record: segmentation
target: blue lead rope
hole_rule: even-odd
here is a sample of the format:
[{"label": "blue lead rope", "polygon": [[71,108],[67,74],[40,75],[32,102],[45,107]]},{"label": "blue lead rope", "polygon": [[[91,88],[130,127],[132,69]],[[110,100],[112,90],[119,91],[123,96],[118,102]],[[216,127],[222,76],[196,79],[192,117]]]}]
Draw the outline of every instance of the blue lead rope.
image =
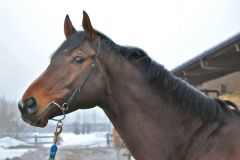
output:
[{"label": "blue lead rope", "polygon": [[55,160],[55,158],[57,150],[57,146],[56,145],[52,145],[50,149],[50,151],[49,160]]},{"label": "blue lead rope", "polygon": [[49,158],[48,160],[55,160],[56,153],[58,149],[57,146],[58,137],[62,131],[63,122],[62,124],[61,120],[60,119],[57,123],[56,129],[54,133],[54,137],[53,144],[50,149],[50,153]]}]

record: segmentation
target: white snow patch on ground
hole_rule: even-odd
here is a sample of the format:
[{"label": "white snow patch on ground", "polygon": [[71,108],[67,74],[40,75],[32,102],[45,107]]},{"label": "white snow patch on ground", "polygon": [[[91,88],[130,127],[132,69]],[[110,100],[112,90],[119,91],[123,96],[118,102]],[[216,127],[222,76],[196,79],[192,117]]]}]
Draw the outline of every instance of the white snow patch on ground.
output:
[{"label": "white snow patch on ground", "polygon": [[[59,148],[66,147],[103,147],[107,146],[106,141],[106,132],[99,132],[87,134],[81,134],[77,135],[73,133],[64,133],[64,132],[60,134],[60,136],[62,140],[59,146],[58,145]],[[4,160],[7,158],[19,157],[23,155],[24,153],[36,150],[36,149],[23,148],[19,148],[18,150],[17,146],[25,146],[30,145],[26,143],[9,137],[3,137],[5,138],[0,138],[0,160]],[[43,146],[48,148],[53,144],[48,144]],[[9,147],[14,147],[14,149],[10,149]]]},{"label": "white snow patch on ground", "polygon": [[3,160],[7,158],[19,157],[20,156],[27,152],[35,150],[33,149],[8,149],[6,148],[12,147],[16,147],[22,145],[29,145],[21,141],[17,140],[13,138],[7,137],[3,137],[5,138],[0,138],[0,160]]},{"label": "white snow patch on ground", "polygon": [[5,148],[14,147],[22,145],[28,145],[26,143],[15,139],[10,137],[3,137],[5,138],[0,138],[0,146],[1,148]]},{"label": "white snow patch on ground", "polygon": [[7,158],[19,157],[23,155],[23,154],[28,152],[30,151],[34,151],[34,149],[8,149],[0,148],[0,160],[5,160]]},{"label": "white snow patch on ground", "polygon": [[63,133],[61,134],[62,142],[60,144],[61,147],[81,146],[84,147],[105,147],[106,145],[106,133],[104,132],[98,132],[94,133],[86,134],[81,134],[77,135],[72,133]]}]

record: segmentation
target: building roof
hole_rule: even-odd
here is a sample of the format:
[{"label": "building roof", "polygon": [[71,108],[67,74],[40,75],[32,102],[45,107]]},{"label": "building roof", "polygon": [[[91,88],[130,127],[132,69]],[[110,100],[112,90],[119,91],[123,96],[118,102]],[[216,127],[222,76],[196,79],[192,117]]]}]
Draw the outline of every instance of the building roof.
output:
[{"label": "building roof", "polygon": [[204,82],[221,77],[225,75],[233,72],[240,71],[240,33],[239,33],[234,36],[230,38],[216,46],[206,51],[183,64],[172,70],[173,74],[184,79],[189,82],[189,83],[194,85],[198,85]]}]

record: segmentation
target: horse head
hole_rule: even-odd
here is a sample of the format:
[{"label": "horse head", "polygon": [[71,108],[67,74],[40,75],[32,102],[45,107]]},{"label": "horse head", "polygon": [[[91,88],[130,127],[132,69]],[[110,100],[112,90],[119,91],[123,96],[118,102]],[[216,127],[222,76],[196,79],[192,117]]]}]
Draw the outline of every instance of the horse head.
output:
[{"label": "horse head", "polygon": [[[93,28],[89,17],[86,12],[83,12],[83,17],[82,24],[84,31],[77,32],[72,24],[68,15],[66,16],[64,24],[64,31],[66,39],[53,55],[49,65],[45,71],[30,85],[23,95],[18,105],[22,115],[23,120],[31,124],[31,125],[43,127],[47,125],[49,119],[62,114],[62,111],[56,105],[61,106],[71,98],[70,106],[66,112],[72,112],[80,108],[84,109],[93,107],[100,102],[104,93],[104,75],[100,72],[101,68],[99,62],[96,56],[97,52],[99,52],[100,44],[100,39],[96,32]],[[81,94],[78,95],[79,89],[82,89]],[[93,65],[96,65],[95,69],[93,70]]]}]

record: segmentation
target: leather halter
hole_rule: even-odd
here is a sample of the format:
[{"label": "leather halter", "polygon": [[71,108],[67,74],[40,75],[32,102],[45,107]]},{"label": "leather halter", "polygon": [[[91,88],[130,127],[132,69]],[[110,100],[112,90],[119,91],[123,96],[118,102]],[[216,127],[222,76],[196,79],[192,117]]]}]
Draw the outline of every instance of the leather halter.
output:
[{"label": "leather halter", "polygon": [[54,101],[50,103],[50,105],[52,104],[59,108],[62,112],[63,113],[63,117],[61,119],[57,119],[53,118],[50,120],[59,121],[63,121],[61,120],[65,119],[66,114],[65,111],[68,110],[69,107],[71,103],[76,96],[76,95],[81,93],[82,91],[82,89],[84,85],[87,81],[93,71],[95,70],[96,66],[96,62],[99,54],[99,50],[101,43],[100,41],[97,48],[96,54],[94,58],[93,62],[90,67],[86,74],[85,78],[81,81],[79,87],[76,88],[71,95],[67,101],[60,106],[57,102],[54,102]]}]

